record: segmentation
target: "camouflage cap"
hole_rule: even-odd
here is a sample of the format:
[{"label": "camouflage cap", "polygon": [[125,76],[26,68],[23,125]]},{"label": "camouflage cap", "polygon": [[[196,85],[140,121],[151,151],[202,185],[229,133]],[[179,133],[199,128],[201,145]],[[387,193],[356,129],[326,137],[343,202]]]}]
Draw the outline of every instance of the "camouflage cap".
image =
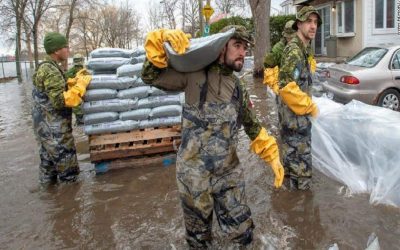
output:
[{"label": "camouflage cap", "polygon": [[311,13],[312,14],[316,14],[318,19],[318,25],[319,27],[322,23],[322,20],[317,10],[312,6],[304,6],[303,8],[299,10],[296,14],[296,20],[293,24],[292,28],[295,30],[297,30],[297,22],[303,22],[307,20]]},{"label": "camouflage cap", "polygon": [[286,22],[284,29],[282,33],[282,35],[286,38],[293,38],[295,36],[296,32],[297,31],[292,28],[294,27],[292,27],[295,22],[294,20],[290,20]]},{"label": "camouflage cap", "polygon": [[73,63],[76,65],[83,65],[84,61],[84,59],[83,55],[82,55],[78,53],[79,54],[75,54],[73,57]]},{"label": "camouflage cap", "polygon": [[232,37],[233,38],[242,40],[252,45],[254,44],[251,34],[247,31],[245,27],[240,25],[229,25],[227,26],[226,26],[219,31],[220,33],[225,32],[233,28],[235,29],[235,31]]}]

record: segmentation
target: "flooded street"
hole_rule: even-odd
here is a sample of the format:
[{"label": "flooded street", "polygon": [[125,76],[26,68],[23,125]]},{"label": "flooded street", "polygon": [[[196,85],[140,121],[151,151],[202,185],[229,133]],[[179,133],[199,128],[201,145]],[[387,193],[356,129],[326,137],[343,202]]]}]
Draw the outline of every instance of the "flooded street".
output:
[{"label": "flooded street", "polygon": [[[38,148],[33,134],[31,118],[31,83],[19,84],[15,81],[0,84],[0,155],[1,159],[0,174],[0,249],[186,249],[182,213],[178,198],[174,165],[139,168],[126,168],[108,172],[103,175],[96,175],[89,159],[87,137],[82,133],[82,129],[74,127],[81,172],[79,182],[71,184],[62,184],[45,189],[40,188],[38,184]],[[365,249],[369,235],[374,231],[378,237],[381,249],[400,249],[400,209],[381,205],[375,206],[369,205],[369,195],[356,195],[349,197],[344,191],[343,185],[328,178],[315,170],[312,191],[291,192],[283,189],[277,190],[273,188],[273,173],[258,157],[249,151],[250,140],[241,130],[238,154],[245,172],[247,200],[252,212],[256,227],[254,241],[248,249],[328,249],[331,244],[336,243],[340,249]],[[257,115],[264,125],[273,133],[277,134],[277,115],[274,98],[270,97],[260,80],[254,83],[251,77],[246,78]],[[229,244],[215,221],[214,228],[214,241],[215,249],[225,249]]]}]

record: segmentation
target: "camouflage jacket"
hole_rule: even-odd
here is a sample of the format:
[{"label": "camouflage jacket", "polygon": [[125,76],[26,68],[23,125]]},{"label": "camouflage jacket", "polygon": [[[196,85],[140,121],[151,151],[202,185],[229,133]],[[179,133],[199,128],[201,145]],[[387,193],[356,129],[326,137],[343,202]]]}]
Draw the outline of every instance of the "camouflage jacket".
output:
[{"label": "camouflage jacket", "polygon": [[65,109],[65,104],[63,92],[67,90],[67,86],[66,81],[63,70],[61,68],[54,60],[47,56],[43,62],[39,65],[33,77],[33,83],[37,90],[42,93],[47,95],[48,98],[54,109],[59,110]]},{"label": "camouflage jacket", "polygon": [[65,74],[66,79],[73,78],[74,78],[79,70],[83,69],[83,65],[75,65],[69,69]]},{"label": "camouflage jacket", "polygon": [[[261,128],[261,126],[252,111],[250,107],[251,106],[249,96],[244,84],[234,75],[232,70],[226,68],[222,65],[215,63],[205,69],[196,72],[186,73],[178,72],[171,68],[161,69],[157,68],[150,62],[146,60],[143,66],[142,73],[142,78],[144,82],[166,90],[185,91],[185,102],[188,107],[197,107],[201,102],[216,103],[228,103],[232,102],[232,98],[236,92],[243,98],[238,98],[240,107],[238,123],[244,126],[245,131],[252,141],[256,138]],[[201,100],[202,92],[206,91],[206,100]],[[207,81],[207,88],[202,88]]]},{"label": "camouflage jacket", "polygon": [[279,42],[275,44],[271,50],[271,52],[266,54],[264,61],[264,67],[267,68],[272,68],[276,66],[280,66],[282,55],[286,45],[286,39],[284,38],[282,38]]},{"label": "camouflage jacket", "polygon": [[298,36],[296,36],[288,43],[283,52],[284,57],[281,60],[279,76],[279,87],[282,88],[292,81],[296,82],[302,91],[311,95],[312,83],[310,68],[308,61],[308,57],[312,54],[310,45],[306,47]]}]

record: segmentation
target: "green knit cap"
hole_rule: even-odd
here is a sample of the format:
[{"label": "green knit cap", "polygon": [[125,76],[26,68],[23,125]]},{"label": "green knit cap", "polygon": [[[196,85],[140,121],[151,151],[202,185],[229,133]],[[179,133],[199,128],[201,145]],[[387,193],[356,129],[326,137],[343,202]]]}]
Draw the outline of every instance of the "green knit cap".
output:
[{"label": "green knit cap", "polygon": [[51,54],[58,50],[68,46],[68,42],[65,36],[64,36],[57,32],[50,32],[46,34],[44,38],[44,47],[47,54]]}]

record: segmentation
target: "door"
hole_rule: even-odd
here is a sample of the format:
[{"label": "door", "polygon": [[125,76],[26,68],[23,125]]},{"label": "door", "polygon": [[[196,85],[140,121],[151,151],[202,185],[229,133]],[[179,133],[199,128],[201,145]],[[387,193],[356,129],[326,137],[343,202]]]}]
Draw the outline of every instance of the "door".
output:
[{"label": "door", "polygon": [[322,26],[318,27],[315,39],[315,54],[318,55],[327,55],[327,50],[326,46],[325,39],[330,36],[330,32],[331,24],[330,19],[331,21],[331,10],[330,6],[326,6],[319,9],[318,10],[318,11],[322,20]]}]

